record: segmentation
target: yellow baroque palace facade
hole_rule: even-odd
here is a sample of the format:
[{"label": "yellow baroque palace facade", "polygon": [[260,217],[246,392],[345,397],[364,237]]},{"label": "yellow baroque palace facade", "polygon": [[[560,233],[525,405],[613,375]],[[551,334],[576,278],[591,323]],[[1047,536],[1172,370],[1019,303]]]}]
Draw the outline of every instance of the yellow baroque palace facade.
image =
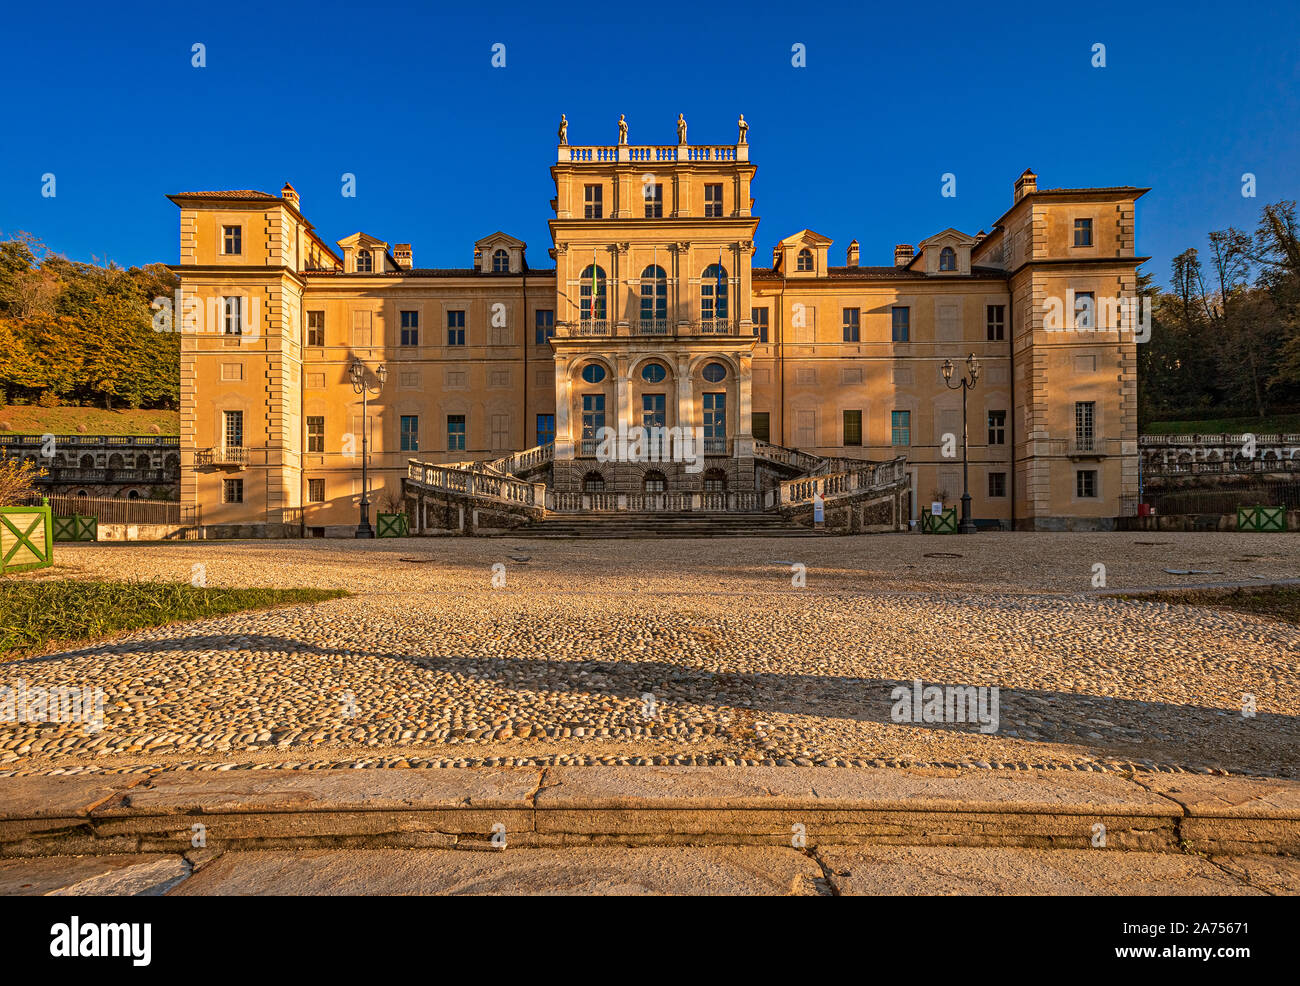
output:
[{"label": "yellow baroque palace facade", "polygon": [[[1136,295],[1135,204],[1144,187],[1040,189],[1032,171],[1019,176],[1009,210],[974,236],[950,228],[894,249],[889,266],[861,266],[856,239],[833,262],[830,239],[806,228],[780,239],[767,266],[754,266],[757,225],[746,126],[735,144],[689,145],[681,121],[677,145],[569,145],[564,124],[553,168],[552,268],[530,267],[524,242],[498,231],[474,243],[472,266],[448,269],[416,267],[411,247],[360,231],[329,245],[305,217],[297,192],[215,191],[169,195],[181,211],[182,351],[182,503],[197,506],[202,525],[233,533],[270,534],[292,522],[320,535],[352,534],[361,492],[362,406],[349,372],[358,359],[367,367],[370,491],[377,509],[394,509],[411,459],[433,464],[495,459],[549,443],[548,488],[556,493],[762,489],[777,480],[754,450],[783,446],[812,456],[883,461],[905,456],[912,520],[938,499],[955,506],[962,493],[962,392],[946,383],[942,364],[952,360],[954,385],[974,353],[981,371],[968,399],[969,484],[975,520],[1016,529],[1101,529],[1137,509],[1136,336],[1122,306]],[[601,461],[594,448],[600,430],[641,426],[688,430],[703,437],[703,465]]]}]

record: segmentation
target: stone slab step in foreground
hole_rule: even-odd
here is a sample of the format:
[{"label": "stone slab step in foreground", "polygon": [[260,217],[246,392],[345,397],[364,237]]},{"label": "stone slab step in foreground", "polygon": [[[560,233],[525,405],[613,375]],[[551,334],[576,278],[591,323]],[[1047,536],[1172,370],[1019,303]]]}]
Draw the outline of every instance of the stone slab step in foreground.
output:
[{"label": "stone slab step in foreground", "polygon": [[1198,852],[1218,855],[1300,853],[1300,781],[1172,774],[1127,776],[1080,772],[913,770],[775,767],[599,767],[277,771],[165,771],[151,775],[14,776],[0,779],[0,857],[119,853],[185,853],[199,825],[211,850],[342,848],[494,848],[502,839],[508,847],[716,845],[787,846],[799,834],[807,845],[952,846]]}]

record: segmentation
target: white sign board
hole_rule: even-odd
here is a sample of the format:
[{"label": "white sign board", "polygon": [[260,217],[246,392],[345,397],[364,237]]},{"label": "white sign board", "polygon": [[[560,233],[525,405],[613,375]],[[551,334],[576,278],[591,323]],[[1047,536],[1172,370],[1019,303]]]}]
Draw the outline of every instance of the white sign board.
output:
[{"label": "white sign board", "polygon": [[931,512],[933,516],[940,516],[943,512],[943,503],[938,501],[933,501],[931,505]]},{"label": "white sign board", "polygon": [[819,494],[814,494],[813,500],[814,520],[815,523],[824,523],[824,497]]}]

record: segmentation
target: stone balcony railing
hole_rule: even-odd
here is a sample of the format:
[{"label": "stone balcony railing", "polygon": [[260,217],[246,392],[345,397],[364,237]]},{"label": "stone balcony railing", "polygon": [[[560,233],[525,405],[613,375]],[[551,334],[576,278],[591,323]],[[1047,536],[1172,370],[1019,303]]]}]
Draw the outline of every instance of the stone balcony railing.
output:
[{"label": "stone balcony railing", "polygon": [[738,336],[740,332],[740,322],[726,319],[683,321],[655,319],[634,319],[624,323],[607,320],[564,322],[557,323],[555,338],[615,337],[656,336],[663,337],[712,336]]},{"label": "stone balcony railing", "polygon": [[248,448],[240,446],[220,446],[202,450],[195,450],[195,466],[244,466],[248,464]]},{"label": "stone balcony railing", "polygon": [[620,163],[669,164],[681,162],[748,162],[749,144],[725,145],[625,145],[560,145],[557,149],[557,163]]}]

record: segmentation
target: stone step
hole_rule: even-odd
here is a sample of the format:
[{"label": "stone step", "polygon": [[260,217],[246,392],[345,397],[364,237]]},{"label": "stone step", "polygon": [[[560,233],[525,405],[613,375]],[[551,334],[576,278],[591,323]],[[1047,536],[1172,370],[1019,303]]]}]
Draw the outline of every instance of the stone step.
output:
[{"label": "stone step", "polygon": [[553,514],[529,530],[527,535],[537,537],[594,538],[735,537],[795,537],[822,536],[818,533],[790,522],[779,515],[767,513],[740,514],[736,513],[613,513],[579,515]]}]

